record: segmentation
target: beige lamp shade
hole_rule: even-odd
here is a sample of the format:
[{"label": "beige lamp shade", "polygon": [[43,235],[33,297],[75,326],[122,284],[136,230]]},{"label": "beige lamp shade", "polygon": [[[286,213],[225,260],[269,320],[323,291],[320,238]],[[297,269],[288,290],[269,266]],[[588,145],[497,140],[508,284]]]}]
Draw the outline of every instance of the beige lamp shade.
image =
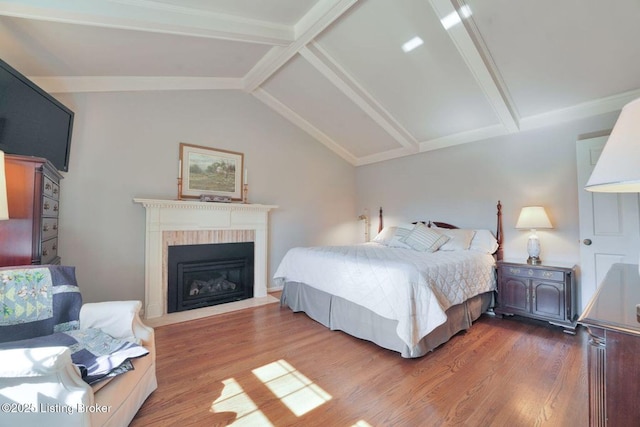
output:
[{"label": "beige lamp shade", "polygon": [[0,151],[0,220],[8,220],[9,218],[8,209],[6,180],[5,169],[4,152]]},{"label": "beige lamp shade", "polygon": [[544,208],[541,206],[531,206],[527,207],[523,207],[516,224],[516,229],[534,229],[553,228]]},{"label": "beige lamp shade", "polygon": [[591,175],[585,187],[587,191],[620,193],[627,192],[640,192],[640,97],[628,104],[623,108]]}]

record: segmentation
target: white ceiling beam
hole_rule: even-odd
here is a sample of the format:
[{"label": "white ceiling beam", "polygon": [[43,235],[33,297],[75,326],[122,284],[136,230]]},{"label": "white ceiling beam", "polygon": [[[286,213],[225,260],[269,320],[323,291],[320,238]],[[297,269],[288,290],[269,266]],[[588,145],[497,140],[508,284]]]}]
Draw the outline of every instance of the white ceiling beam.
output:
[{"label": "white ceiling beam", "polygon": [[420,142],[420,152],[424,152],[452,146],[474,142],[490,138],[501,136],[510,133],[505,127],[500,124],[497,125],[489,126],[442,137]]},{"label": "white ceiling beam", "polygon": [[274,45],[289,45],[294,39],[294,29],[288,26],[234,16],[143,0],[97,0],[85,1],[63,0],[32,0],[26,3],[16,0],[0,1],[0,15],[46,21],[101,27],[209,38]]},{"label": "white ceiling beam", "polygon": [[472,16],[466,17],[459,16],[459,10],[469,7],[462,0],[428,0],[441,21],[457,16],[460,20],[459,24],[451,26],[447,31],[451,39],[477,82],[480,86],[499,120],[508,132],[517,132],[519,128],[519,118],[506,86],[473,20]]},{"label": "white ceiling beam", "polygon": [[362,166],[375,163],[394,159],[398,158],[417,154],[419,152],[415,149],[409,148],[400,148],[398,149],[390,150],[369,155],[358,158],[355,166]]},{"label": "white ceiling beam", "polygon": [[520,120],[522,130],[528,130],[557,124],[570,121],[583,119],[603,114],[619,111],[628,103],[640,97],[640,89],[639,89],[579,104],[569,107],[547,112],[532,116],[525,117]]},{"label": "white ceiling beam", "polygon": [[312,66],[324,76],[346,96],[352,101],[377,124],[383,129],[397,142],[403,147],[417,149],[418,141],[386,110],[366,90],[317,43],[313,42],[307,46],[302,48],[300,51],[301,56],[307,60]]},{"label": "white ceiling beam", "polygon": [[299,115],[263,89],[259,88],[253,92],[254,96],[295,125],[320,142],[332,151],[354,166],[358,164],[355,156],[333,140],[323,132],[314,126]]},{"label": "white ceiling beam", "polygon": [[59,77],[29,77],[34,83],[50,93],[110,92],[135,91],[160,91],[183,90],[241,90],[244,86],[241,78],[176,77],[127,76],[95,76],[69,77],[61,76]]},{"label": "white ceiling beam", "polygon": [[359,0],[319,0],[309,12],[306,13],[294,27],[295,41],[286,47],[280,47],[276,46],[271,49],[269,53],[262,58],[245,77],[245,90],[248,92],[253,92],[257,89],[283,66],[304,47],[341,16]]}]

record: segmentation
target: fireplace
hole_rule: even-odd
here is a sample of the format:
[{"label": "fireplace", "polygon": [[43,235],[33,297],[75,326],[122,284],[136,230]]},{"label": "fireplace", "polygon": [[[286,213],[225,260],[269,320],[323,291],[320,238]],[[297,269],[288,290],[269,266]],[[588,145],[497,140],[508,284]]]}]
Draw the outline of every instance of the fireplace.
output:
[{"label": "fireplace", "polygon": [[247,299],[253,297],[254,291],[254,242],[242,242],[240,243],[222,243],[168,246],[168,252],[167,271],[168,275],[167,312],[171,313]]},{"label": "fireplace", "polygon": [[[198,317],[214,311],[222,311],[224,307],[260,304],[263,300],[271,298],[267,295],[268,271],[268,244],[269,212],[278,206],[243,203],[224,203],[176,200],[168,200],[135,198],[134,202],[141,204],[145,210],[145,299],[144,316],[147,321],[153,320],[156,326]],[[238,242],[254,242],[254,267],[253,298],[228,304],[168,314],[168,264],[168,248],[172,246],[198,244],[231,243]]]}]

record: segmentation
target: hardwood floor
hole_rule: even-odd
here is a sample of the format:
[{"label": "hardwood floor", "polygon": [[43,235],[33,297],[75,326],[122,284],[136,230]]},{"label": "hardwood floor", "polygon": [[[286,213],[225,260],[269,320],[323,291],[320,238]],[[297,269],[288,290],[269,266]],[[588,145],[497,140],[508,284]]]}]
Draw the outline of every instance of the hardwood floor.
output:
[{"label": "hardwood floor", "polygon": [[130,426],[222,426],[226,425],[319,426],[563,426],[588,426],[586,335],[584,328],[579,328],[576,336],[567,335],[559,328],[525,319],[499,318],[483,315],[469,331],[459,334],[434,351],[419,359],[404,359],[395,353],[337,331],[330,331],[306,316],[273,304],[222,315],[156,328],[158,388],[143,406]]}]

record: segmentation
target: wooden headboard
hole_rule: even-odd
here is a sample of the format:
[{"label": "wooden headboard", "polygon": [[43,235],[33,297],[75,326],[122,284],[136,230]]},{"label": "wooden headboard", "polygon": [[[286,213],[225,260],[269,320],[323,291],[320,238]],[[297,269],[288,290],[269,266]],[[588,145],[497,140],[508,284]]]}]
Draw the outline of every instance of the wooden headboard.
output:
[{"label": "wooden headboard", "polygon": [[[497,223],[495,236],[498,244],[498,248],[494,254],[497,261],[503,260],[503,251],[502,240],[503,236],[502,213],[502,206],[500,201],[498,201],[497,206]],[[423,220],[422,223],[427,225],[430,227],[433,225],[439,228],[448,229],[458,229],[459,227],[445,222],[429,221],[426,224]],[[383,229],[383,214],[382,207],[380,207],[379,214],[379,222],[378,233]]]}]

